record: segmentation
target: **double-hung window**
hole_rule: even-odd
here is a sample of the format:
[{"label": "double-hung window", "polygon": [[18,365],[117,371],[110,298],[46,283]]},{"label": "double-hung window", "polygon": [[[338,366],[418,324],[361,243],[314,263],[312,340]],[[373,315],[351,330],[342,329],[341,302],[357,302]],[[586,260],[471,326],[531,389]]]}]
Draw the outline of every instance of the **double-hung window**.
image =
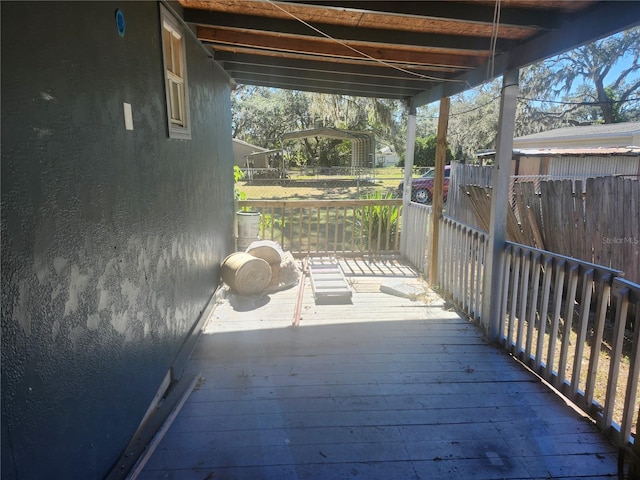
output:
[{"label": "double-hung window", "polygon": [[169,136],[172,138],[191,139],[189,112],[184,36],[178,22],[167,9],[161,6],[162,34],[162,44],[164,64],[165,82]]}]

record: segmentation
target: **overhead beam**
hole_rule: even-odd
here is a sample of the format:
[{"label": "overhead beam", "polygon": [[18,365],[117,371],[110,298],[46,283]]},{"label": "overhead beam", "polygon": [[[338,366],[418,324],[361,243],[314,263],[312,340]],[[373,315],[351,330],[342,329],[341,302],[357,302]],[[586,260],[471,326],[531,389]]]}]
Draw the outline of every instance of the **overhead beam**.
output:
[{"label": "overhead beam", "polygon": [[[510,53],[496,56],[494,64],[493,74],[494,78],[503,74],[508,70],[522,67],[560,53],[640,24],[640,9],[637,2],[612,2],[600,2],[582,14],[579,21],[573,21],[569,20],[560,26],[557,30],[545,33],[529,41],[515,46]],[[459,83],[453,83],[447,82],[415,96],[411,100],[411,106],[418,107],[432,103],[445,96],[451,96],[490,80],[487,65],[483,64],[475,69],[458,77]]]},{"label": "overhead beam", "polygon": [[324,68],[316,68],[312,70],[271,64],[248,64],[230,61],[222,62],[225,70],[232,76],[246,75],[282,77],[298,80],[317,80],[331,82],[342,82],[346,81],[356,84],[377,86],[389,88],[391,84],[404,88],[413,89],[419,92],[432,86],[434,81],[406,74],[393,78],[374,75],[365,75],[358,73],[347,72],[329,71],[330,65],[326,63],[320,65]]},{"label": "overhead beam", "polygon": [[[463,36],[447,34],[417,32],[392,28],[385,30],[376,28],[356,27],[314,22],[315,30],[298,21],[294,20],[235,14],[193,9],[185,9],[184,18],[186,22],[202,26],[220,27],[267,32],[277,32],[285,34],[324,38],[317,30],[333,38],[345,41],[358,41],[367,43],[398,44],[423,47],[428,46],[434,49],[441,49],[446,52],[458,50],[462,54],[485,50],[489,54],[490,38],[481,36]],[[501,52],[506,51],[512,43],[508,40],[498,39],[496,45],[496,51]]]},{"label": "overhead beam", "polygon": [[[419,2],[415,1],[361,1],[338,0],[334,1],[323,1],[322,6],[359,11],[372,11],[390,14],[411,15],[441,19],[452,19],[473,22],[492,24],[494,17],[494,5],[489,3],[481,4],[464,3],[452,1]],[[557,24],[557,11],[541,8],[533,9],[507,5],[501,8],[500,17],[501,25],[517,27],[556,28]],[[295,4],[317,5],[318,1],[310,0],[291,0]],[[571,0],[575,8],[578,4],[583,5],[591,2]],[[282,3],[289,3],[287,0]]]},{"label": "overhead beam", "polygon": [[[449,17],[424,16],[413,13],[405,14],[385,11],[385,9],[397,2],[358,2],[359,8],[348,9],[325,6],[322,1],[314,5],[295,2],[291,3],[247,0],[235,0],[231,2],[214,0],[210,3],[204,2],[194,2],[198,7],[215,12],[223,12],[241,15],[252,15],[267,18],[286,20],[293,19],[313,25],[317,24],[329,24],[342,27],[367,28],[386,30],[391,26],[394,30],[403,30],[415,32],[446,34],[491,38],[494,28],[494,19],[493,8],[485,10],[488,14],[482,19],[460,20],[455,12]],[[541,27],[537,25],[510,25],[501,21],[500,36],[505,39],[518,39],[527,38],[539,31]],[[464,10],[468,3],[457,4],[460,9]],[[189,0],[181,0],[184,6],[190,7]],[[413,2],[423,4],[428,2]],[[553,12],[558,13],[557,7]]]},{"label": "overhead beam", "polygon": [[350,84],[349,82],[337,83],[316,82],[310,81],[298,82],[290,79],[263,77],[251,77],[241,76],[239,77],[232,77],[236,83],[292,90],[305,91],[338,95],[347,95],[374,98],[385,98],[406,100],[412,96],[413,90],[409,90],[399,89],[391,86],[379,87]]},{"label": "overhead beam", "polygon": [[378,79],[368,79],[364,77],[344,76],[339,77],[325,72],[315,74],[301,75],[298,70],[293,72],[297,74],[285,75],[282,69],[274,69],[274,72],[268,69],[260,70],[255,67],[251,70],[231,68],[227,68],[226,70],[230,76],[238,81],[242,79],[255,81],[282,78],[291,83],[306,83],[311,82],[319,85],[323,84],[327,86],[342,86],[347,82],[352,88],[377,89],[381,91],[392,89],[390,90],[402,91],[404,96],[410,97],[424,90],[425,87],[424,82],[411,82],[407,81],[399,82],[395,82],[392,87],[387,83]]},{"label": "overhead beam", "polygon": [[313,58],[305,55],[297,55],[293,54],[287,55],[274,52],[258,52],[248,49],[218,50],[213,53],[215,60],[224,64],[238,64],[252,66],[267,66],[275,68],[287,68],[311,71],[327,71],[339,75],[343,74],[370,77],[384,78],[391,82],[401,79],[413,79],[428,76],[430,81],[448,80],[452,75],[466,69],[452,67],[430,66],[402,63],[393,63],[394,68],[370,60],[360,59],[347,60],[343,59],[324,59],[320,57]]},{"label": "overhead beam", "polygon": [[374,58],[380,61],[413,63],[427,65],[437,65],[461,67],[474,67],[479,64],[483,55],[474,56],[449,53],[445,54],[430,51],[423,49],[394,46],[371,45],[360,42],[349,42],[350,48],[340,43],[327,39],[312,39],[308,37],[252,32],[243,32],[231,29],[198,26],[197,31],[197,36],[200,41],[212,43],[215,48],[248,47],[257,50],[269,50],[281,52],[291,52],[319,56],[327,56],[341,58]]}]

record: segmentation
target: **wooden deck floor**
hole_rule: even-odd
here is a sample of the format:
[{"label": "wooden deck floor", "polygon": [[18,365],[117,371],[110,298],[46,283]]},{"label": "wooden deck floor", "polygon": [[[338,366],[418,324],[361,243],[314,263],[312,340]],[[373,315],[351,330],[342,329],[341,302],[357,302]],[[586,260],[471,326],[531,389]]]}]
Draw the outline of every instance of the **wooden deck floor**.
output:
[{"label": "wooden deck floor", "polygon": [[379,292],[379,284],[392,278],[420,284],[411,270],[394,263],[372,264],[351,260],[342,263],[355,289],[352,305],[315,305],[309,288],[305,292],[303,315],[300,328],[290,327],[298,287],[271,295],[262,300],[234,298],[221,304],[208,324],[189,366],[204,376],[140,475],[141,479],[323,479],[541,479],[616,478],[615,448],[588,422],[506,354],[484,343],[480,329],[445,308],[435,296],[417,302]]}]

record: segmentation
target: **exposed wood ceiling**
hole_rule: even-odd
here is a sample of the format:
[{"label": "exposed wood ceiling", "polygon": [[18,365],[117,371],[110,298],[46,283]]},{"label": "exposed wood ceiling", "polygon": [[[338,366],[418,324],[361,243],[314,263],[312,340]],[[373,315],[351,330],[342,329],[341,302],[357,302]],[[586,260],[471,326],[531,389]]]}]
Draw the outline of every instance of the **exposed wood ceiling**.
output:
[{"label": "exposed wood ceiling", "polygon": [[640,2],[580,0],[562,1],[528,0],[407,1],[338,1],[206,0],[180,0],[186,23],[192,24],[200,41],[213,52],[214,57],[237,83],[316,92],[409,100],[413,106],[420,106],[473,87],[510,69],[517,68],[604,36],[640,24]]}]

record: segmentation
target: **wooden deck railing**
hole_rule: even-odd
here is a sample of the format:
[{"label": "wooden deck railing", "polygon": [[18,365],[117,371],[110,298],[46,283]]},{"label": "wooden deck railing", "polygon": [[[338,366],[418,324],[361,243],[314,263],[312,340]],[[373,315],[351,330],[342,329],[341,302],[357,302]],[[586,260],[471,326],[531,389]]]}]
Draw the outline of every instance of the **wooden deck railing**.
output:
[{"label": "wooden deck railing", "polygon": [[482,307],[482,295],[484,264],[487,248],[487,233],[444,216],[441,222],[438,279],[438,284],[447,294],[452,301],[467,315],[474,320],[479,321]]},{"label": "wooden deck railing", "polygon": [[[591,416],[597,424],[619,446],[628,446],[632,441],[638,408],[638,380],[640,369],[640,285],[621,278],[619,271],[515,243],[506,242],[501,307],[501,340],[504,348],[550,383]],[[442,221],[440,263],[438,283],[442,293],[474,320],[480,321],[486,233],[445,217]]]},{"label": "wooden deck railing", "polygon": [[402,235],[406,236],[410,241],[403,243],[401,254],[406,259],[422,274],[426,276],[429,262],[428,253],[428,239],[431,233],[431,215],[432,209],[430,205],[425,205],[413,202],[410,202],[406,212],[404,212],[402,222]]},{"label": "wooden deck railing", "polygon": [[399,254],[399,245],[402,203],[402,199],[363,199],[356,200],[239,200],[239,207],[261,212],[260,238],[278,242],[282,247],[297,256],[310,254],[319,255]]}]

